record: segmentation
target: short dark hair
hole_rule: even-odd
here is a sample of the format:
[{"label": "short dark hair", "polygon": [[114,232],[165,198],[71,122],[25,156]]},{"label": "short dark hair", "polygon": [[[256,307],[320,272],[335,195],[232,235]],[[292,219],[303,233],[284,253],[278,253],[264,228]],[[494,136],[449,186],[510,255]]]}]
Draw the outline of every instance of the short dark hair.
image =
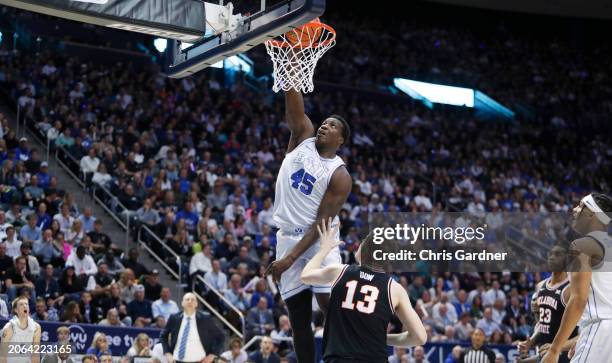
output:
[{"label": "short dark hair", "polygon": [[347,121],[342,117],[338,115],[335,114],[328,117],[336,119],[342,123],[343,127],[342,135],[344,140],[343,144],[347,144],[350,140],[351,130],[349,125]]}]

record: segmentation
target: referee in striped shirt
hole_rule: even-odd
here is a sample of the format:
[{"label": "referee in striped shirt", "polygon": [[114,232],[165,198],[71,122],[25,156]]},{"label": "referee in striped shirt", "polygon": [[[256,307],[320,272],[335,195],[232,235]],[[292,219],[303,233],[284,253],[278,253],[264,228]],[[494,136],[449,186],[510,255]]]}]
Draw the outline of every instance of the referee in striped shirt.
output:
[{"label": "referee in striped shirt", "polygon": [[488,349],[484,346],[485,339],[485,335],[483,329],[476,328],[473,332],[471,336],[471,340],[472,346],[461,354],[459,361],[461,363],[495,363],[495,354],[492,350]]}]

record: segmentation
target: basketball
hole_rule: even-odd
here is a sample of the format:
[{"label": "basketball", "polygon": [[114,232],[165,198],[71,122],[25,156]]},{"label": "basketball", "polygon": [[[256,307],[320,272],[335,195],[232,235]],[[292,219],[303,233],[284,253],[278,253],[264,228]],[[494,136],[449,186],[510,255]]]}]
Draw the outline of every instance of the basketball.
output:
[{"label": "basketball", "polygon": [[310,22],[305,24],[286,33],[286,37],[289,43],[294,46],[299,44],[302,47],[306,47],[311,46],[314,40],[320,38],[323,28],[319,26],[320,21],[318,17]]}]

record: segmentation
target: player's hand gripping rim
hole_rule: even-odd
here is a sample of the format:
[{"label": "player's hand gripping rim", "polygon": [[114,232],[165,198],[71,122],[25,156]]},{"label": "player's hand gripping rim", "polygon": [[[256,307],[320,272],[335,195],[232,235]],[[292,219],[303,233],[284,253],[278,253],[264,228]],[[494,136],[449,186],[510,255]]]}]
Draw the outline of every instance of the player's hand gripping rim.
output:
[{"label": "player's hand gripping rim", "polygon": [[339,229],[340,225],[339,224],[335,227],[331,229],[332,223],[332,218],[330,217],[327,223],[323,218],[321,225],[317,225],[317,229],[320,237],[320,250],[324,251],[327,253],[336,247],[344,244],[344,242],[336,239]]}]

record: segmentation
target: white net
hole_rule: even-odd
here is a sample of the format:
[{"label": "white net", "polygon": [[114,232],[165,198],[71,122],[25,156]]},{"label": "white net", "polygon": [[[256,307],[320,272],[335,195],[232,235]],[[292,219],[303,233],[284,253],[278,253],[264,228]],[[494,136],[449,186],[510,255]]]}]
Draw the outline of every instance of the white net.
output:
[{"label": "white net", "polygon": [[273,92],[286,91],[291,89],[295,89],[304,93],[312,92],[314,89],[313,79],[314,73],[318,60],[331,48],[335,45],[335,31],[330,27],[324,24],[318,23],[308,23],[305,28],[297,28],[279,37],[283,40],[269,40],[265,42],[267,51],[273,62],[273,77],[274,81],[273,88]]}]

